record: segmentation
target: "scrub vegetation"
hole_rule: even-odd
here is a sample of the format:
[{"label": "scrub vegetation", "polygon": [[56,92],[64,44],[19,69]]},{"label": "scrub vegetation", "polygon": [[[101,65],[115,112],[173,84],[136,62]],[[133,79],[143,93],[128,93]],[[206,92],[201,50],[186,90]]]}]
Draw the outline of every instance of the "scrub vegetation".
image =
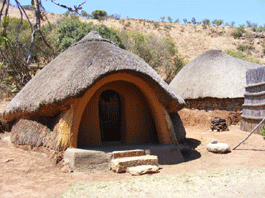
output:
[{"label": "scrub vegetation", "polygon": [[[0,90],[9,93],[16,93],[41,69],[59,54],[94,29],[99,32],[101,36],[110,40],[121,48],[136,54],[142,58],[162,76],[165,81],[169,83],[177,73],[183,67],[191,60],[202,53],[214,47],[217,47],[234,57],[261,64],[265,63],[263,57],[265,53],[264,27],[250,21],[246,21],[246,25],[243,24],[236,27],[234,21],[226,23],[221,19],[205,19],[198,21],[194,16],[192,19],[180,18],[174,19],[170,17],[161,16],[157,21],[152,20],[123,18],[118,14],[109,14],[103,10],[96,10],[90,13],[80,9],[80,5],[71,10],[67,8],[65,14],[61,15],[53,13],[47,13],[43,7],[40,7],[40,14],[42,22],[40,29],[36,34],[32,42],[32,35],[35,7],[34,0],[29,5],[15,6],[11,6],[9,10],[9,15],[5,16],[4,8],[1,23],[0,36],[0,79],[1,77]],[[28,13],[29,21],[25,18],[21,19],[18,10],[23,8]]]}]

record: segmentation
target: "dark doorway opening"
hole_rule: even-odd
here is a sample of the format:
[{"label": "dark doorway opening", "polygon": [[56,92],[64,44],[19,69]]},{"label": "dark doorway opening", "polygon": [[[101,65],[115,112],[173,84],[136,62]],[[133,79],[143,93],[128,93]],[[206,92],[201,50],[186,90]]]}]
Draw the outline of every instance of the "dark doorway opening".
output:
[{"label": "dark doorway opening", "polygon": [[99,103],[99,114],[100,122],[101,140],[103,143],[106,142],[121,141],[121,101],[120,97],[118,93],[112,90],[106,90],[108,91],[103,91],[100,96]]}]

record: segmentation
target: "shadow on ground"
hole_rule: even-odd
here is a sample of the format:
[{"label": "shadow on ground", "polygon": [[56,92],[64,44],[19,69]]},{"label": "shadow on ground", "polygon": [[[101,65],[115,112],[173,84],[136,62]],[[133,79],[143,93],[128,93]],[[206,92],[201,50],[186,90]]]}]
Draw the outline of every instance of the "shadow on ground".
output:
[{"label": "shadow on ground", "polygon": [[184,162],[192,161],[193,160],[197,159],[201,157],[201,155],[197,150],[196,152],[197,145],[198,147],[201,143],[202,142],[196,139],[188,138],[187,138],[185,142],[186,143],[184,144],[189,146],[189,148],[182,150],[182,154],[184,158]]}]

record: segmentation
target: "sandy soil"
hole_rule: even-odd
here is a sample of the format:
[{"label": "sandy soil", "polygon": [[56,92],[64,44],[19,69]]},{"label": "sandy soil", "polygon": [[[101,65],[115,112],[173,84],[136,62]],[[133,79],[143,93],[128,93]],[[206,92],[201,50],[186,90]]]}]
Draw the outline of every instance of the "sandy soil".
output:
[{"label": "sandy soil", "polygon": [[[61,169],[55,166],[55,164],[46,153],[23,150],[15,147],[8,141],[8,133],[1,134],[0,147],[0,179],[0,197],[57,197],[64,193],[69,185],[81,182],[114,181],[133,178],[128,173],[120,174],[114,173],[110,171],[102,173],[63,173]],[[265,167],[265,141],[260,135],[254,134],[243,144],[237,149],[228,154],[216,154],[207,152],[205,148],[208,143],[213,139],[217,139],[221,142],[227,142],[232,148],[249,133],[239,131],[239,126],[230,126],[230,131],[221,133],[208,131],[208,128],[203,126],[197,126],[195,127],[186,127],[188,142],[193,146],[194,150],[185,154],[186,162],[174,165],[163,165],[160,173],[149,176],[151,177],[172,175],[182,173],[192,173],[195,171],[203,171],[224,170],[234,168],[242,168],[253,167],[254,169],[260,167]],[[253,178],[246,177],[245,182],[253,183]],[[232,185],[242,185],[236,182]],[[225,186],[219,186],[225,190]],[[251,193],[251,188],[243,190],[249,190]]]}]

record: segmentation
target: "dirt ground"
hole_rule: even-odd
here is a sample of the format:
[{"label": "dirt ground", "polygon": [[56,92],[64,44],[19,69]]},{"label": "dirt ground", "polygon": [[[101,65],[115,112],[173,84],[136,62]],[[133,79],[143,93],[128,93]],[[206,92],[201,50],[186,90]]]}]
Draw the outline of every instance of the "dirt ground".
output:
[{"label": "dirt ground", "polygon": [[[129,174],[125,173],[121,174],[114,173],[110,171],[102,173],[63,173],[61,169],[55,166],[47,154],[38,152],[22,150],[13,146],[8,140],[8,133],[4,134],[0,134],[1,138],[0,143],[0,197],[57,197],[64,193],[69,185],[81,182],[110,181],[114,181],[133,178]],[[232,148],[241,140],[245,138],[248,133],[240,131],[239,124],[235,126],[230,126],[230,131],[226,132],[209,132],[208,127],[202,126],[190,127],[186,127],[188,141],[194,148],[194,150],[186,154],[186,162],[174,165],[163,165],[160,173],[149,176],[154,177],[158,175],[164,176],[181,173],[191,173],[195,171],[203,171],[224,170],[232,168],[265,167],[265,141],[261,135],[254,134],[243,144],[238,149],[226,154],[216,154],[208,152],[205,148],[208,143],[213,139],[218,139],[219,142],[227,142]],[[225,189],[224,185],[219,187]],[[253,190],[250,188],[244,190]]]}]

